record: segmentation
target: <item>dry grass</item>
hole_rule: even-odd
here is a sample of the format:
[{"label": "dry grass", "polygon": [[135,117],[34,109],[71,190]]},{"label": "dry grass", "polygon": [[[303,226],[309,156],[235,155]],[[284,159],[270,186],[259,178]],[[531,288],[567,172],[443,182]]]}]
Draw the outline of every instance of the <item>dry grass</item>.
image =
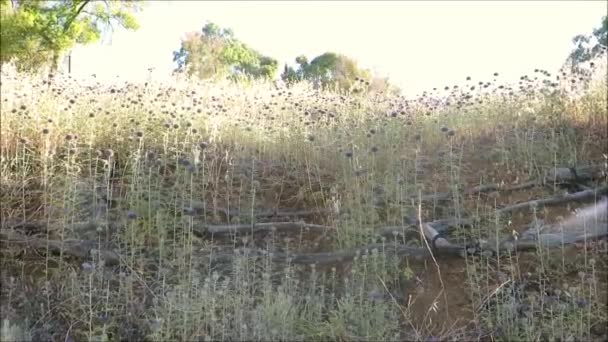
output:
[{"label": "dry grass", "polygon": [[[536,218],[551,222],[570,215],[576,205],[540,209],[536,213],[498,217],[497,206],[550,195],[556,189],[537,188],[511,194],[465,195],[463,190],[482,183],[515,184],[539,177],[546,169],[608,163],[606,81],[572,83],[568,74],[555,84],[555,76],[540,71],[521,81],[521,86],[469,81],[457,89],[437,91],[412,100],[376,95],[318,93],[304,85],[278,90],[267,84],[161,84],[79,85],[70,79],[57,79],[50,85],[37,78],[5,73],[2,78],[1,173],[2,231],[49,240],[85,239],[97,242],[97,250],[112,249],[120,255],[119,265],[104,265],[95,250],[82,260],[49,253],[49,248],[25,248],[23,244],[2,242],[1,281],[2,340],[313,340],[585,340],[606,338],[606,241],[549,251],[471,256],[461,260],[442,257],[436,261],[398,258],[376,249],[358,256],[354,261],[325,266],[272,262],[267,253],[333,251],[373,243],[424,246],[419,238],[381,237],[377,227],[407,224],[419,215],[424,221],[452,217],[476,217],[475,226],[451,232],[451,239],[473,241],[519,230]],[[253,236],[201,236],[194,233],[199,225],[261,222],[260,211],[288,209],[325,210],[299,219],[331,227],[325,234],[303,231],[290,234],[272,231]],[[449,191],[454,198],[447,202],[420,202],[421,195]],[[220,262],[210,256],[223,254],[234,255]]]}]

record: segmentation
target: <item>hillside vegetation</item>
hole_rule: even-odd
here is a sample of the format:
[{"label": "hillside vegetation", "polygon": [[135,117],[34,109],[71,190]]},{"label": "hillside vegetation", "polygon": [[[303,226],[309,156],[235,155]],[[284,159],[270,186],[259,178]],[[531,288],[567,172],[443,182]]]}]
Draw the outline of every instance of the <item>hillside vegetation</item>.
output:
[{"label": "hillside vegetation", "polygon": [[[392,95],[321,92],[301,83],[284,89],[263,82],[246,85],[231,83],[119,84],[81,83],[68,77],[40,78],[3,70],[1,92],[1,283],[2,340],[283,340],[330,340],[353,341],[388,340],[600,340],[606,338],[607,241],[590,239],[549,249],[540,243],[530,250],[484,249],[535,224],[557,224],[573,215],[574,209],[599,201],[607,186],[608,157],[606,78],[592,80],[565,73],[556,76],[538,69],[513,86],[496,81],[468,80],[458,87],[426,93],[414,100]],[[451,244],[470,247],[463,253],[445,253],[422,235],[428,221]],[[512,204],[581,192],[592,191],[583,201],[554,202],[504,211]],[[592,171],[563,183],[546,176],[563,168]]]}]

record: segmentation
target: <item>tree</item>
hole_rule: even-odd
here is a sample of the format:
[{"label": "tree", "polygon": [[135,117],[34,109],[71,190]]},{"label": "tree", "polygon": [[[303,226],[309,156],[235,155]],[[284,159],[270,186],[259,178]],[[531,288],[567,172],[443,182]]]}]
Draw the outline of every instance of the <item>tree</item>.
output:
[{"label": "tree", "polygon": [[98,41],[102,36],[102,32],[111,32],[115,24],[130,30],[136,30],[139,26],[132,13],[139,9],[140,0],[130,1],[108,0],[98,1],[80,0],[47,1],[39,0],[1,0],[0,5],[0,62],[5,63],[13,60],[21,70],[36,70],[45,65],[49,65],[53,71],[57,69],[61,55],[77,44],[86,44]]},{"label": "tree", "polygon": [[343,90],[349,90],[361,79],[369,81],[372,77],[370,71],[359,68],[354,60],[346,56],[332,52],[328,52],[318,56],[309,62],[305,56],[298,56],[295,61],[298,65],[297,70],[289,66],[285,65],[284,70],[281,76],[282,80],[288,84],[304,80],[307,80],[319,84],[325,89],[337,88]]},{"label": "tree", "polygon": [[301,56],[296,57],[295,61],[299,66],[297,70],[292,67],[285,64],[284,67],[283,73],[281,74],[281,78],[287,85],[291,85],[298,82],[302,81],[306,78],[305,71],[308,67],[308,60],[305,56],[301,55]]},{"label": "tree", "polygon": [[191,32],[182,40],[180,50],[173,52],[173,60],[177,65],[176,72],[185,72],[188,76],[203,79],[217,79],[227,77],[233,79],[247,78],[248,79],[273,78],[278,68],[278,62],[272,58],[261,54],[237,39],[231,29],[223,28],[214,23],[209,22],[202,28],[201,32]]},{"label": "tree", "polygon": [[393,84],[390,83],[388,78],[376,76],[372,78],[368,87],[368,91],[372,92],[381,93],[392,95],[397,95],[401,93],[401,89]]},{"label": "tree", "polygon": [[573,70],[577,70],[579,65],[582,63],[587,62],[603,54],[608,46],[608,16],[603,16],[600,27],[593,30],[592,34],[585,35],[581,34],[574,37],[572,41],[575,47],[568,57],[567,62]]}]

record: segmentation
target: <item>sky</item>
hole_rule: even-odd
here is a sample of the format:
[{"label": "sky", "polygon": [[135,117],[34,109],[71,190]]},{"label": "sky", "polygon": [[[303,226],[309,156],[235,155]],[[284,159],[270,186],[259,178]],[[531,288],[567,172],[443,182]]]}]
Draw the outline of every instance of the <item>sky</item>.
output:
[{"label": "sky", "polygon": [[155,68],[151,77],[156,80],[166,79],[175,67],[172,52],[180,48],[180,39],[188,32],[201,30],[207,20],[234,30],[235,37],[263,54],[277,59],[281,70],[284,63],[293,64],[296,56],[304,54],[310,59],[328,51],[342,53],[358,61],[360,66],[371,69],[411,94],[437,87],[462,83],[468,75],[478,80],[491,80],[493,72],[499,72],[503,81],[515,80],[538,67],[553,72],[561,66],[571,49],[573,36],[590,32],[600,24],[601,17],[607,13],[608,1],[345,1],[154,1],[146,3],[144,9],[136,15],[141,25],[140,29],[134,32],[116,29],[109,40],[91,45],[75,47],[72,53],[72,74],[83,77],[95,73],[98,79],[113,79],[144,80],[149,77],[148,67]]}]

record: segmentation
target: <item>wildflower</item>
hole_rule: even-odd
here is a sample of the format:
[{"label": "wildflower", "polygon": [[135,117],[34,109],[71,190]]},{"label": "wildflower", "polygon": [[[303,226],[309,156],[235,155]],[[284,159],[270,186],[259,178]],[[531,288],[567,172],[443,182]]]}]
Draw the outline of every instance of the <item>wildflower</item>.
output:
[{"label": "wildflower", "polygon": [[87,272],[91,272],[95,270],[95,265],[88,262],[83,262],[81,266],[84,271]]},{"label": "wildflower", "polygon": [[581,308],[586,307],[588,303],[588,301],[586,299],[582,298],[577,298],[575,302],[578,307]]},{"label": "wildflower", "polygon": [[190,164],[189,160],[188,160],[184,158],[180,158],[178,161],[179,164],[186,167],[190,165]]},{"label": "wildflower", "polygon": [[127,217],[129,220],[133,220],[137,219],[137,215],[136,213],[132,211],[128,211],[127,216]]}]

